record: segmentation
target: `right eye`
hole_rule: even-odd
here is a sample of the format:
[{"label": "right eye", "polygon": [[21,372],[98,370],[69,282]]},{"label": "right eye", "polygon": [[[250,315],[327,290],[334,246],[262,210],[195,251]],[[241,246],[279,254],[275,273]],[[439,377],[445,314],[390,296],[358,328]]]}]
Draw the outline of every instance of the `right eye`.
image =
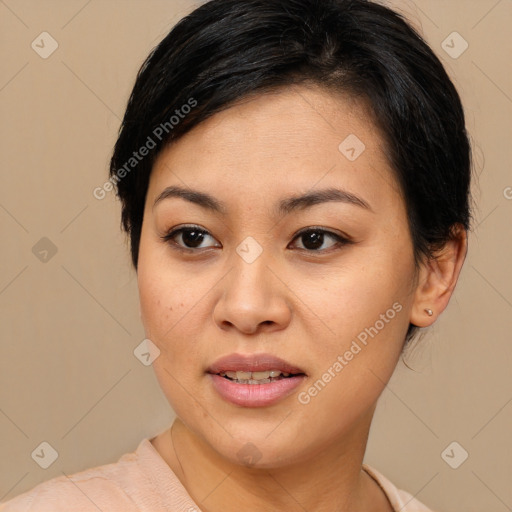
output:
[{"label": "right eye", "polygon": [[199,226],[192,225],[178,228],[179,229],[172,229],[165,235],[160,238],[166,242],[174,249],[189,252],[195,252],[199,249],[207,249],[213,247],[221,247],[221,244],[213,245],[201,246],[208,237],[215,240],[210,234],[209,232],[199,227]]}]

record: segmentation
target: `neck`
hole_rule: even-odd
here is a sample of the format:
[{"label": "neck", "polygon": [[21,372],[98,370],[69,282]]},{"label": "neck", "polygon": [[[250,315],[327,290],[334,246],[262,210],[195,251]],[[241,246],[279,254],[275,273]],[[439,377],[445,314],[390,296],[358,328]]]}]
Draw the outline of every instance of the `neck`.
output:
[{"label": "neck", "polygon": [[182,483],[192,498],[204,512],[233,512],[248,508],[262,512],[277,510],[323,512],[349,512],[392,511],[389,502],[376,482],[361,470],[373,409],[369,418],[365,418],[343,441],[334,446],[328,446],[306,462],[276,468],[264,469],[235,464],[221,456],[177,418],[171,428],[156,438],[153,443]]}]

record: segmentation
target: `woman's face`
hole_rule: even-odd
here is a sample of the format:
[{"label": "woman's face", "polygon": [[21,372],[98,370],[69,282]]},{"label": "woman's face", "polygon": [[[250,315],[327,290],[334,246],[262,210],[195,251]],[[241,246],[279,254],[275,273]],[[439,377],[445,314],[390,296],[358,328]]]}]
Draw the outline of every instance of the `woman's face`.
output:
[{"label": "woman's face", "polygon": [[[415,267],[404,202],[383,150],[383,140],[360,102],[312,88],[299,87],[256,97],[213,116],[161,153],[153,169],[146,200],[138,267],[141,313],[147,336],[162,352],[153,364],[160,384],[176,414],[193,434],[226,459],[241,464],[247,461],[261,467],[274,467],[307,459],[324,450],[367,434],[376,401],[396,366],[409,323],[414,297]],[[268,384],[238,383],[216,373],[236,371],[292,370],[303,375],[280,377]],[[210,196],[210,201],[201,203],[198,196],[180,197],[168,187]],[[232,377],[259,380],[271,374],[228,374]],[[273,355],[289,365],[272,360]],[[309,200],[298,198],[314,194]],[[188,231],[172,232],[187,227]]]}]

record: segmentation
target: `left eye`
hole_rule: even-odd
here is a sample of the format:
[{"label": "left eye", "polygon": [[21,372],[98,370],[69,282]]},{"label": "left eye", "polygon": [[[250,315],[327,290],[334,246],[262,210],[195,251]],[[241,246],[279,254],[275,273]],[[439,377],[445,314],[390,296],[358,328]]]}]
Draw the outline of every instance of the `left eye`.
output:
[{"label": "left eye", "polygon": [[[351,242],[348,239],[335,233],[319,228],[309,228],[297,234],[294,240],[300,239],[303,245],[302,249],[312,252],[321,252],[337,245],[342,246]],[[327,237],[335,241],[329,247],[321,249]]]}]

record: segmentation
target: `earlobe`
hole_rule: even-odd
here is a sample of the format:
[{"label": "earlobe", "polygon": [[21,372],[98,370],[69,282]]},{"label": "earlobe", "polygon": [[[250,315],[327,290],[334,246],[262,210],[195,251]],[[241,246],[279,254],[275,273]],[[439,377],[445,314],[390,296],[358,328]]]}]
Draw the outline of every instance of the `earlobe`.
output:
[{"label": "earlobe", "polygon": [[419,327],[427,327],[433,324],[447,306],[454,290],[467,253],[467,231],[462,227],[456,227],[453,231],[453,236],[447,243],[430,258],[426,258],[425,262],[421,263],[415,293],[415,297],[411,313],[410,322]]}]

